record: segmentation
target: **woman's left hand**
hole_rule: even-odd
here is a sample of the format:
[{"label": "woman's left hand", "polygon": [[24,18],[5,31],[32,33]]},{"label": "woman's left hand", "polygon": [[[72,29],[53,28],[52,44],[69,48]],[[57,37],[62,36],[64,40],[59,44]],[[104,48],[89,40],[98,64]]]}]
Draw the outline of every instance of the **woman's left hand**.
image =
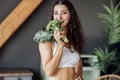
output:
[{"label": "woman's left hand", "polygon": [[75,80],[83,80],[81,76],[77,74],[75,76]]}]

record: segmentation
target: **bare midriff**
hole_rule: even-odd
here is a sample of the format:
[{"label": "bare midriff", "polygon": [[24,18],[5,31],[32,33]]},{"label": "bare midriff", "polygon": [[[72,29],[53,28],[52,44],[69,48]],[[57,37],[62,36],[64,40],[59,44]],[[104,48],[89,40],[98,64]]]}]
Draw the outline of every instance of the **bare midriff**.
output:
[{"label": "bare midriff", "polygon": [[72,67],[66,67],[64,68],[59,68],[55,74],[55,76],[54,74],[50,80],[74,80],[75,76],[75,69]]}]

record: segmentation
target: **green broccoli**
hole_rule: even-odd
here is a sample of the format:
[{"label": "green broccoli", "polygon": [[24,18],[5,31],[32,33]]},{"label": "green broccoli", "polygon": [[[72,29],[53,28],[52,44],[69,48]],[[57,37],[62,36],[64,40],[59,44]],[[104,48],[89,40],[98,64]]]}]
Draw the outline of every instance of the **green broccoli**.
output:
[{"label": "green broccoli", "polygon": [[[41,30],[36,33],[34,38],[32,39],[37,42],[38,42],[42,43],[40,42],[51,41],[55,41],[55,40],[53,36],[54,34],[54,30],[60,30],[61,32],[62,28],[60,26],[60,21],[56,20],[53,20],[49,22],[46,27],[46,30]],[[62,39],[63,41],[67,43],[69,41],[65,35]]]}]

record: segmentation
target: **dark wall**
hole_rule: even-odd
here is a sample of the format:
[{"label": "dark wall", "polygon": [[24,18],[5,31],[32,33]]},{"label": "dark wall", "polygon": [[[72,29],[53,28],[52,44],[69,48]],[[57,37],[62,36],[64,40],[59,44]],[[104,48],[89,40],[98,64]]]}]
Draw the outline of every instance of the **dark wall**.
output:
[{"label": "dark wall", "polygon": [[[34,42],[33,39],[34,35],[40,28],[44,26],[48,23],[48,19],[51,7],[51,5],[57,0],[44,0],[44,1],[33,13],[15,33],[5,44],[0,50],[0,68],[27,68],[31,69],[34,73],[34,75],[33,79],[36,80],[40,80],[40,74],[41,76],[40,69],[40,57],[38,49],[38,43]],[[104,26],[100,21],[101,20],[97,17],[97,13],[105,12],[104,11],[103,7],[102,9],[102,4],[106,4],[107,5],[109,4],[109,0],[70,0],[75,6],[76,9],[80,18],[82,24],[84,28],[84,32],[86,39],[85,47],[83,52],[85,52],[82,54],[92,54],[94,47],[103,47],[105,40],[103,36]],[[2,23],[2,22],[7,16],[21,0],[0,0],[0,23]]]}]

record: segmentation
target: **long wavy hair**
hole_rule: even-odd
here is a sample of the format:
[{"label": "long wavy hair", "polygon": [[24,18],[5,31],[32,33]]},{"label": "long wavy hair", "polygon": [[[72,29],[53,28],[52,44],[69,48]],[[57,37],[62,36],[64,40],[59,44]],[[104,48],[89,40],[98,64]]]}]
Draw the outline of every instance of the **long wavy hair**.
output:
[{"label": "long wavy hair", "polygon": [[50,15],[50,20],[53,20],[53,16],[54,8],[56,5],[65,5],[68,9],[70,12],[71,18],[69,22],[68,27],[67,38],[68,38],[70,43],[79,54],[83,49],[84,42],[83,27],[82,27],[78,16],[75,9],[74,8],[73,4],[69,1],[67,0],[59,0],[57,1],[56,1],[52,8],[51,17]]}]

